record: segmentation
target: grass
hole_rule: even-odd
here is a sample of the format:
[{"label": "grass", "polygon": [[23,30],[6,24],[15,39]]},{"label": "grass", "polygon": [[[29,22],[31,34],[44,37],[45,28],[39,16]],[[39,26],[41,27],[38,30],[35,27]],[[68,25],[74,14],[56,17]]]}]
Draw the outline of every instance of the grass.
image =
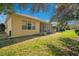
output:
[{"label": "grass", "polygon": [[63,31],[62,34],[65,38],[66,37],[72,38],[77,36],[77,35],[73,30],[69,31],[67,29],[64,33]]},{"label": "grass", "polygon": [[71,30],[69,31],[61,32],[49,35],[45,36],[38,37],[28,40],[15,44],[7,46],[0,48],[0,55],[3,56],[52,56],[53,54],[53,56],[68,55],[79,55],[79,49],[78,45],[79,47],[79,42],[78,42],[73,38],[77,37],[77,36],[73,30]]}]

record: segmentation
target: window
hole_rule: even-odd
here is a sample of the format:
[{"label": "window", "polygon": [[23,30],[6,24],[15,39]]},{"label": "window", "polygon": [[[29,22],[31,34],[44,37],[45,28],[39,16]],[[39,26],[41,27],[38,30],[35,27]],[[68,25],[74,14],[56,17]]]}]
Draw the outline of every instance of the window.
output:
[{"label": "window", "polygon": [[26,30],[27,29],[27,25],[26,24],[28,23],[24,22],[23,21],[22,30]]},{"label": "window", "polygon": [[32,30],[31,29],[32,24],[30,23],[28,23],[28,30]]},{"label": "window", "polygon": [[32,30],[35,30],[35,24],[32,24],[31,27]]},{"label": "window", "polygon": [[35,30],[35,24],[31,22],[23,22],[22,29],[23,30]]}]

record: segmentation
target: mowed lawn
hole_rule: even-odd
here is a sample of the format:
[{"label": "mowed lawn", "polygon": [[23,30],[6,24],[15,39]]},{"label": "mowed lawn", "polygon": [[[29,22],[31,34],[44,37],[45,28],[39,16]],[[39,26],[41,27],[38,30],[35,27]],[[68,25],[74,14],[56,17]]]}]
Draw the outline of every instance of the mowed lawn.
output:
[{"label": "mowed lawn", "polygon": [[25,40],[25,41],[14,44],[0,48],[0,55],[3,56],[54,56],[69,55],[79,55],[79,42],[77,42],[75,38],[77,37],[77,36],[73,30],[69,30],[71,31],[59,32],[57,33],[44,36],[37,37],[29,40]]}]

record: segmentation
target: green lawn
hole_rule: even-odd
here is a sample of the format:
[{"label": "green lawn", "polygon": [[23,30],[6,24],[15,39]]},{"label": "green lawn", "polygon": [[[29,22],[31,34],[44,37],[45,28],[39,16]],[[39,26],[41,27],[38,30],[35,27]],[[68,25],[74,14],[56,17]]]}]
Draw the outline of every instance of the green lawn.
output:
[{"label": "green lawn", "polygon": [[22,42],[7,46],[0,48],[0,55],[3,56],[1,55],[8,56],[19,56],[17,55],[23,56],[27,56],[25,55],[30,56],[50,56],[54,55],[58,56],[63,55],[79,55],[79,49],[78,45],[79,47],[79,42],[78,42],[73,38],[77,37],[77,36],[74,31],[70,30],[70,31],[61,32],[53,34],[52,34],[45,36],[38,37],[28,40]]}]

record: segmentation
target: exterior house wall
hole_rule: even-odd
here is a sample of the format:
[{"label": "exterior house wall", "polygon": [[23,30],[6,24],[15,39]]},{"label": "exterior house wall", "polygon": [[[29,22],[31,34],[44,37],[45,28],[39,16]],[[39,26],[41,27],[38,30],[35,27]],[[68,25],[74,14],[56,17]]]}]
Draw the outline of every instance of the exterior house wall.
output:
[{"label": "exterior house wall", "polygon": [[9,32],[12,31],[13,28],[12,23],[13,19],[12,21],[12,16],[8,16],[7,20],[8,18],[8,20],[5,25],[6,25],[6,30],[5,31],[8,35],[9,37]]},{"label": "exterior house wall", "polygon": [[[46,33],[50,28],[51,33],[52,31],[53,30],[51,25],[48,23],[40,21],[37,19],[30,17],[19,15],[15,14],[11,14],[8,18],[8,20],[6,22],[6,28],[7,26],[6,31],[9,35],[10,34],[12,35],[9,37],[15,37],[26,36],[31,35],[38,34],[42,31],[46,30]],[[30,22],[34,24],[35,25],[35,29],[30,29],[32,30],[26,29],[25,31],[22,27],[25,22],[28,23],[26,22]],[[42,24],[42,25],[41,26],[41,24]],[[11,33],[10,32],[11,30]]]},{"label": "exterior house wall", "polygon": [[40,28],[40,32],[43,33],[44,32],[53,33],[53,28],[51,24],[47,23],[41,23]]},{"label": "exterior house wall", "polygon": [[[16,37],[23,36],[36,34],[40,33],[40,22],[27,17],[20,16],[16,15],[12,15],[13,17],[13,25],[12,36],[10,37]],[[22,29],[23,21],[28,21],[36,23],[35,24],[35,30],[24,30]],[[10,28],[11,28],[11,27],[10,26]]]}]

